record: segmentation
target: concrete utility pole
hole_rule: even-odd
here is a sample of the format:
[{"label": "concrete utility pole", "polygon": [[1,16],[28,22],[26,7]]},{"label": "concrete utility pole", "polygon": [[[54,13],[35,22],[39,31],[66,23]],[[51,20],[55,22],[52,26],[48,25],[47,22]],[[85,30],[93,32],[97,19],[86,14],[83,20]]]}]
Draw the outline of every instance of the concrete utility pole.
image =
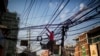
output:
[{"label": "concrete utility pole", "polygon": [[68,26],[62,26],[62,36],[61,41],[62,39],[61,46],[61,56],[63,56],[63,52],[64,46],[64,39],[65,33],[68,29]]}]

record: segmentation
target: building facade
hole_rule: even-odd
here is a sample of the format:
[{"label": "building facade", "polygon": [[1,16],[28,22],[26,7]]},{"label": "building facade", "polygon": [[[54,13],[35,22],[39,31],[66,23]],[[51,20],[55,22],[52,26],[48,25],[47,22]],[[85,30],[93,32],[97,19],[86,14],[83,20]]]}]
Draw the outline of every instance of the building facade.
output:
[{"label": "building facade", "polygon": [[88,42],[90,45],[90,55],[93,56],[100,56],[100,26],[98,27],[97,27],[93,29],[88,32],[87,31],[88,37]]},{"label": "building facade", "polygon": [[77,43],[75,47],[75,54],[73,55],[78,56],[100,56],[100,32],[99,34],[100,30],[100,26],[98,27],[97,27],[85,33],[83,33],[80,35],[75,39]]},{"label": "building facade", "polygon": [[87,34],[85,33],[83,33],[76,39],[77,43],[75,47],[75,56],[90,56],[89,50],[89,46],[87,38]]}]

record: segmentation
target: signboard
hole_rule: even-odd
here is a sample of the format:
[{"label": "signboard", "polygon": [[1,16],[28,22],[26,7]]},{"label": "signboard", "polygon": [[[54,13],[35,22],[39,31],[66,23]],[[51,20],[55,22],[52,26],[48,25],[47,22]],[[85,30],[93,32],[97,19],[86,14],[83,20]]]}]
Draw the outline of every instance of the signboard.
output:
[{"label": "signboard", "polygon": [[96,44],[92,44],[91,46],[90,44],[90,52],[91,56],[98,56],[97,45]]},{"label": "signboard", "polygon": [[21,46],[28,46],[28,40],[21,40]]}]

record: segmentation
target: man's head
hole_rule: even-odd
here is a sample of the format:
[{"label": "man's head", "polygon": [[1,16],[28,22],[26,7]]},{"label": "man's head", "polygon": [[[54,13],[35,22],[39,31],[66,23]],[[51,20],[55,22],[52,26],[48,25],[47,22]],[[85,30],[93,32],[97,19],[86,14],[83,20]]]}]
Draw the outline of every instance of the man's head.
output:
[{"label": "man's head", "polygon": [[54,33],[54,31],[51,32]]}]

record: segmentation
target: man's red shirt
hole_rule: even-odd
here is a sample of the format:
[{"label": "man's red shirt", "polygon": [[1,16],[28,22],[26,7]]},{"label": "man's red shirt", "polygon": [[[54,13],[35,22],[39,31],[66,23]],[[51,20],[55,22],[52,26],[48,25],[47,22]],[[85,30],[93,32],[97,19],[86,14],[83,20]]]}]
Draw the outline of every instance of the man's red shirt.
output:
[{"label": "man's red shirt", "polygon": [[50,33],[49,39],[52,41],[54,40],[54,34],[55,33],[51,32]]}]

